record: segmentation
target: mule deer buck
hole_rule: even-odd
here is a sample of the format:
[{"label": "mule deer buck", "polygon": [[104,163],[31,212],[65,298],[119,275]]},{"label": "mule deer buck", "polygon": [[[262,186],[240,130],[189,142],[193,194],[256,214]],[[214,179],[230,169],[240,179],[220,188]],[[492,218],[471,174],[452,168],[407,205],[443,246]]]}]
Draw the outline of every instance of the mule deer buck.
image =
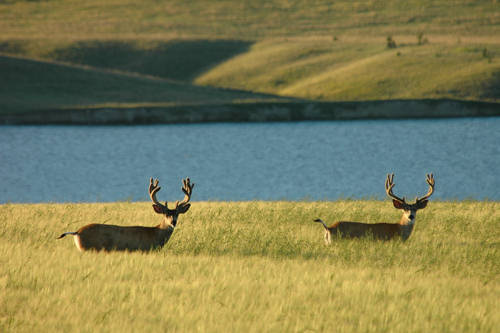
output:
[{"label": "mule deer buck", "polygon": [[176,201],[175,208],[169,209],[166,201],[163,206],[156,198],[156,193],[162,188],[158,186],[159,181],[151,178],[149,188],[149,194],[153,204],[153,208],[155,212],[164,216],[164,218],[160,224],[155,227],[133,226],[123,226],[100,224],[91,224],[84,226],[75,232],[67,232],[58,237],[59,240],[67,235],[73,235],[76,246],[81,251],[94,250],[98,251],[102,250],[109,251],[113,250],[122,251],[126,250],[131,251],[147,251],[161,248],[167,243],[175,229],[179,215],[185,213],[189,210],[190,206],[189,202],[194,184],[191,184],[189,178],[184,179],[182,190],[185,196],[182,202]]},{"label": "mule deer buck", "polygon": [[335,223],[328,227],[321,219],[315,219],[314,222],[322,223],[325,230],[325,243],[330,245],[332,237],[350,238],[371,237],[381,240],[388,240],[399,237],[404,241],[410,237],[415,223],[416,213],[419,209],[424,209],[427,205],[428,199],[432,194],[434,190],[434,179],[432,174],[428,174],[426,180],[429,186],[428,193],[419,199],[417,196],[415,204],[408,204],[404,197],[400,198],[393,194],[392,190],[394,186],[393,180],[394,174],[388,175],[385,183],[385,187],[387,195],[392,198],[393,204],[395,208],[404,210],[399,223],[378,223],[372,224],[357,222],[340,221]]}]

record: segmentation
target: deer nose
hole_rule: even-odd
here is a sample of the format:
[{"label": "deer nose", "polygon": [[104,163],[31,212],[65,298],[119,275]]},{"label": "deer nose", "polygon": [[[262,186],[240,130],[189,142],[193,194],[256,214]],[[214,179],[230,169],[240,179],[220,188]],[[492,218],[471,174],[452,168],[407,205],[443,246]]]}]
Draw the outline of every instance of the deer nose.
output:
[{"label": "deer nose", "polygon": [[414,215],[412,214],[410,214],[409,217],[410,220],[413,220],[414,219]]}]

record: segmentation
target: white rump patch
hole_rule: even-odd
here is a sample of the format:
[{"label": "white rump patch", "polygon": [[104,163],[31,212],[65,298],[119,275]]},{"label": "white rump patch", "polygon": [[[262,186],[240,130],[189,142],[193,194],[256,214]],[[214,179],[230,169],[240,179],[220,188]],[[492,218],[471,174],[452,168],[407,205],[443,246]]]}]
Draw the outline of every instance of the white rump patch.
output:
[{"label": "white rump patch", "polygon": [[79,251],[83,252],[83,249],[81,243],[80,236],[78,235],[74,235],[74,240],[75,244]]},{"label": "white rump patch", "polygon": [[329,230],[325,230],[325,234],[324,238],[325,240],[325,244],[331,244],[331,232]]}]

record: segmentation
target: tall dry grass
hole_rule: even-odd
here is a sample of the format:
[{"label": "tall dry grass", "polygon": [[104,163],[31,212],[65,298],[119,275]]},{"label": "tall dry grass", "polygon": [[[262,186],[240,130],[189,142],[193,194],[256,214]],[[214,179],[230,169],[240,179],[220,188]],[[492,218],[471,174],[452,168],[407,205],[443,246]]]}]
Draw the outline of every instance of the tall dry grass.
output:
[{"label": "tall dry grass", "polygon": [[0,204],[0,332],[52,331],[104,332],[197,331],[297,332],[301,331],[378,332],[417,332],[428,331],[451,332],[494,332],[499,325],[498,302],[500,298],[499,202],[431,202],[426,209],[418,213],[415,230],[408,242],[393,241],[389,242],[339,240],[328,246],[323,245],[322,228],[311,220],[319,216],[330,222],[341,219],[396,222],[400,214],[389,202],[371,201],[303,202],[194,202],[191,210],[180,218],[178,228],[163,250],[149,253],[79,253],[70,238],[55,240],[59,234],[92,222],[127,225],[155,225],[158,218],[148,203],[68,204]]}]

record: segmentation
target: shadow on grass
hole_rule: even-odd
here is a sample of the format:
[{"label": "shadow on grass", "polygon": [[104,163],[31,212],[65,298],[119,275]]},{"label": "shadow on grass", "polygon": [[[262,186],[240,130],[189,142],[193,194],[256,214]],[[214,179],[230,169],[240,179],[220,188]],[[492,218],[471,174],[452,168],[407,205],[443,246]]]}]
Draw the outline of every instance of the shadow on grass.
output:
[{"label": "shadow on grass", "polygon": [[102,68],[120,70],[139,73],[164,78],[185,81],[189,82],[205,71],[229,58],[246,51],[252,43],[246,41],[228,40],[180,40],[166,42],[150,41],[146,42],[132,41],[83,41],[74,43],[69,47],[60,48],[53,50],[49,57],[56,60]]},{"label": "shadow on grass", "polygon": [[495,71],[497,72],[494,72],[490,80],[488,80],[482,84],[483,86],[484,91],[483,92],[480,96],[481,98],[492,99],[499,99],[500,97],[500,71]]}]

